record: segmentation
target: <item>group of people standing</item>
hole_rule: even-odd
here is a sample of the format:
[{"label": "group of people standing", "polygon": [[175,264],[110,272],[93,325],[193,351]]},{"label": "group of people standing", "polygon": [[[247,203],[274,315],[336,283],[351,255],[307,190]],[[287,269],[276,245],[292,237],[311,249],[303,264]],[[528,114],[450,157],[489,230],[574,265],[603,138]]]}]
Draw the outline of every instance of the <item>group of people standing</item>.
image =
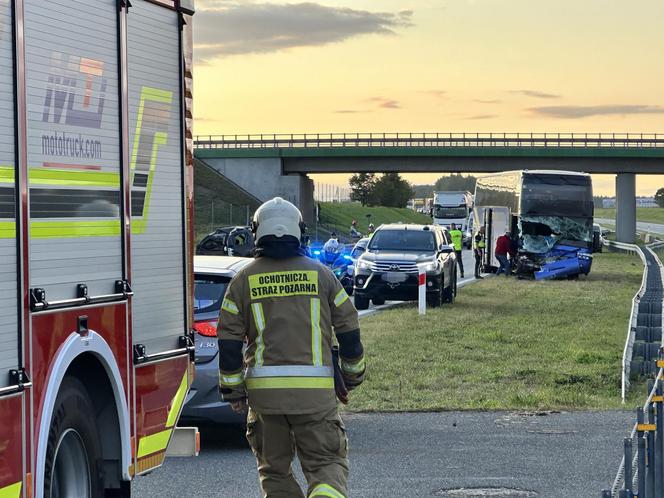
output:
[{"label": "group of people standing", "polygon": [[[481,228],[473,238],[472,244],[475,260],[475,278],[482,279],[482,275],[484,252],[486,246],[484,233],[484,227]],[[464,269],[462,253],[463,247],[463,233],[457,225],[451,223],[449,233],[450,237],[455,250],[456,256],[461,278],[464,278]]]},{"label": "group of people standing", "polygon": [[[500,265],[499,269],[496,271],[496,275],[503,273],[507,276],[510,276],[512,268],[512,262],[515,261],[518,251],[518,243],[511,236],[510,232],[508,231],[499,237],[496,242],[495,255]],[[475,278],[482,280],[483,264],[486,247],[485,229],[482,225],[473,238],[472,245],[475,261]],[[457,258],[457,263],[460,273],[460,277],[464,279],[464,268],[462,255],[463,243],[463,233],[455,224],[451,224],[449,233]]]}]

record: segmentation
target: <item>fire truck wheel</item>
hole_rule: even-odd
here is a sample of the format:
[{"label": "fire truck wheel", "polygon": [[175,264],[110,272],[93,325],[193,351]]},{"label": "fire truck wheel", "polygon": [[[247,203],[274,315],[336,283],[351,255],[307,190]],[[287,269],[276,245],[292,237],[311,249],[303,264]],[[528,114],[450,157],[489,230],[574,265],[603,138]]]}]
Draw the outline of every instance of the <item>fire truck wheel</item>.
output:
[{"label": "fire truck wheel", "polygon": [[94,407],[85,387],[77,378],[65,377],[56,401],[48,439],[44,484],[44,498],[102,498],[104,494],[100,465],[102,461],[101,444],[94,416]]}]

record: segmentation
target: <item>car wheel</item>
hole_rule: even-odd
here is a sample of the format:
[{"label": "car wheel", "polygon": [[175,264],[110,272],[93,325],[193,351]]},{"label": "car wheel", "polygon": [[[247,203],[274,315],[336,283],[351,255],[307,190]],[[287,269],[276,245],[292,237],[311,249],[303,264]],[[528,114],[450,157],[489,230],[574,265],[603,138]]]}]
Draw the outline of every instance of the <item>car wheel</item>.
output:
[{"label": "car wheel", "polygon": [[354,300],[355,308],[358,310],[364,310],[368,309],[370,303],[369,298],[363,297],[356,295],[354,296]]},{"label": "car wheel", "polygon": [[446,303],[453,304],[455,300],[456,294],[456,274],[453,280],[448,287],[443,288],[443,302]]},{"label": "car wheel", "polygon": [[383,298],[374,298],[373,300],[372,298],[372,303],[376,306],[380,306],[385,304],[386,300]]},{"label": "car wheel", "polygon": [[44,498],[72,497],[81,498],[100,498],[104,496],[100,465],[103,460],[99,432],[94,419],[95,409],[85,387],[80,381],[72,377],[66,377],[63,381],[56,402],[48,437],[44,481]]},{"label": "car wheel", "polygon": [[433,308],[437,308],[441,306],[443,301],[442,280],[441,282],[441,287],[437,291],[433,292],[427,292],[426,298],[427,306]]}]

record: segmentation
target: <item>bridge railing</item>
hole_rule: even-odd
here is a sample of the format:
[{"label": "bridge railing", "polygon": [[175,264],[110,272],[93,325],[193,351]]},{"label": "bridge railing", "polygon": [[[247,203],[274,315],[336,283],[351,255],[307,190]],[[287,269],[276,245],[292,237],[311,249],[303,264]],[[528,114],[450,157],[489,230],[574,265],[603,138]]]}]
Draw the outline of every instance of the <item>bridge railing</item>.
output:
[{"label": "bridge railing", "polygon": [[664,146],[664,134],[647,133],[478,133],[325,133],[321,134],[258,134],[197,136],[194,143],[196,148],[205,149],[300,148],[363,147],[584,147],[658,148]]}]

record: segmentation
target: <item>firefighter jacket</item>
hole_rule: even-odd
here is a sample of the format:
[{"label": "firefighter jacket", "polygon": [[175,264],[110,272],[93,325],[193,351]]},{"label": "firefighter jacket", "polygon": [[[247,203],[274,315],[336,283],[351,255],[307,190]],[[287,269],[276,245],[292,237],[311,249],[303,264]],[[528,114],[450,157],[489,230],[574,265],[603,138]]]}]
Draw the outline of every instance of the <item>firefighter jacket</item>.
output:
[{"label": "firefighter jacket", "polygon": [[[365,369],[364,351],[360,339],[359,323],[357,311],[338,280],[330,270],[316,261],[303,256],[288,259],[258,258],[241,270],[229,284],[221,309],[219,329],[220,369],[220,389],[225,400],[232,401],[247,396],[252,409],[261,414],[309,414],[329,410],[336,406],[332,349],[334,342],[333,331],[339,344],[342,374],[352,388],[363,380]],[[246,350],[242,352],[246,340]]]}]

